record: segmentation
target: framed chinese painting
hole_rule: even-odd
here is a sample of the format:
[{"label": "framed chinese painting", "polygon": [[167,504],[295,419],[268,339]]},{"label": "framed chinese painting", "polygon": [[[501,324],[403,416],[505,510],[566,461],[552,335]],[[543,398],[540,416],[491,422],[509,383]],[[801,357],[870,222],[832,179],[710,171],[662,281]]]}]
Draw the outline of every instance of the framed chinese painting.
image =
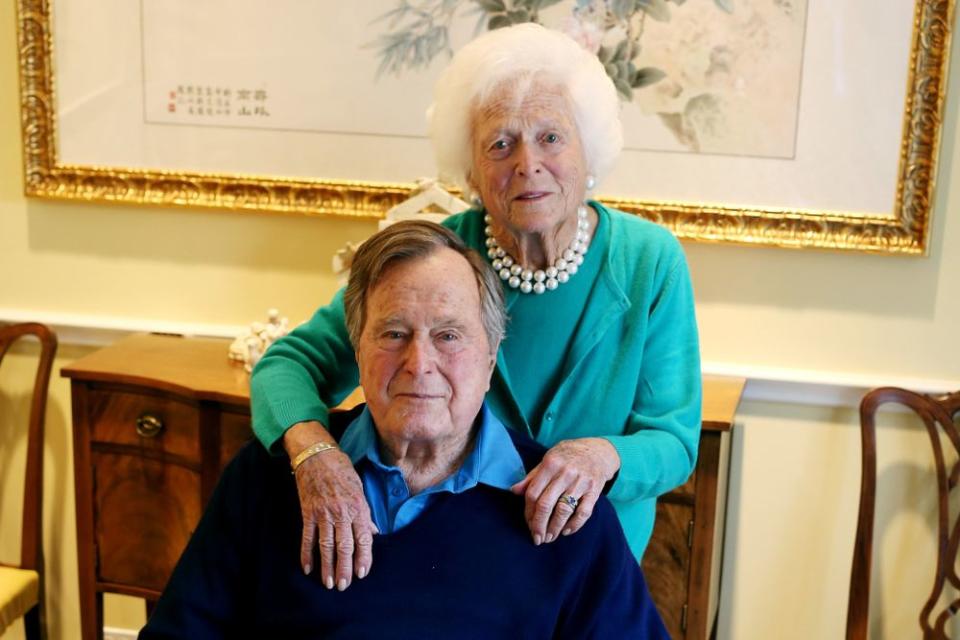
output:
[{"label": "framed chinese painting", "polygon": [[408,194],[415,179],[435,175],[424,115],[430,103],[432,83],[455,50],[484,30],[532,20],[566,32],[600,58],[622,97],[626,145],[616,168],[598,191],[605,202],[664,224],[683,239],[922,255],[926,251],[945,97],[955,0],[897,2],[879,11],[871,0],[376,0],[364,3],[236,0],[17,0],[26,194],[30,196],[240,210],[379,217]]}]

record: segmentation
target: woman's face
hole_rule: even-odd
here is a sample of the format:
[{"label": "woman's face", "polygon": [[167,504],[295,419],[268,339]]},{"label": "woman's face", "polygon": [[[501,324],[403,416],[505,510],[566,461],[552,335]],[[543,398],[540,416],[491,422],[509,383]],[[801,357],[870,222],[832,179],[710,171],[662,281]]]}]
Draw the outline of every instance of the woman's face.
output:
[{"label": "woman's face", "polygon": [[499,91],[473,113],[473,167],[469,176],[470,184],[479,194],[487,211],[497,224],[514,234],[549,234],[558,230],[562,223],[575,219],[577,209],[585,197],[586,165],[582,146],[570,104],[564,92],[558,88],[532,83],[521,96],[511,89]]}]

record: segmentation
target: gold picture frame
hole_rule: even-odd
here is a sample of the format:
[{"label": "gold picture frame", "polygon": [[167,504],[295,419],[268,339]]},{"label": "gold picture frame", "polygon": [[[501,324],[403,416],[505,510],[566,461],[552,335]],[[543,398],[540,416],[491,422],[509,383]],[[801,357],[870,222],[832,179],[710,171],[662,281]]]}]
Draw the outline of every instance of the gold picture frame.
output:
[{"label": "gold picture frame", "polygon": [[[944,107],[955,0],[915,0],[895,200],[892,214],[876,215],[784,208],[748,208],[718,204],[653,201],[624,198],[601,198],[605,203],[665,225],[681,239],[794,248],[810,247],[907,255],[924,255],[927,250]],[[377,218],[410,194],[413,184],[333,180],[314,180],[63,164],[58,161],[51,9],[51,0],[17,0],[25,195],[34,197],[117,203]]]}]

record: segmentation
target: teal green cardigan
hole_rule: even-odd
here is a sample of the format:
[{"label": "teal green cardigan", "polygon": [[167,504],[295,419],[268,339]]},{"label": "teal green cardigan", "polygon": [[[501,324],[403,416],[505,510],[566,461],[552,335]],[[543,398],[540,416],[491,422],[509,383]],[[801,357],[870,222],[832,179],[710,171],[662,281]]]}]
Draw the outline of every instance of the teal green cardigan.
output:
[{"label": "teal green cardigan", "polygon": [[[561,382],[546,406],[539,424],[530,425],[514,399],[501,352],[487,399],[492,410],[507,425],[526,433],[547,447],[565,439],[594,436],[606,437],[618,451],[622,465],[608,495],[618,514],[635,557],[641,558],[653,528],[656,497],[684,482],[694,468],[698,447],[701,410],[701,374],[693,295],[687,266],[680,244],[665,228],[591,201],[604,223],[598,226],[608,234],[604,264],[589,298],[583,318],[571,339]],[[254,431],[263,444],[274,453],[282,453],[280,440],[285,430],[299,421],[316,420],[328,425],[328,409],[340,403],[358,385],[358,371],[345,325],[341,289],[329,305],[320,308],[309,321],[272,345],[253,371],[251,389]],[[482,212],[471,210],[450,217],[444,222],[473,248],[485,254]],[[507,306],[521,294],[516,290],[507,290]]]}]

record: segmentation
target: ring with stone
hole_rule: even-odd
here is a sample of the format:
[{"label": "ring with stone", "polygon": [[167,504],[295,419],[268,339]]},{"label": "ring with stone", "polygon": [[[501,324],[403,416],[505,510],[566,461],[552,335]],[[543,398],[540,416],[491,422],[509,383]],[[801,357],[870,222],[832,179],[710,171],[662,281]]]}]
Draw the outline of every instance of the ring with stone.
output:
[{"label": "ring with stone", "polygon": [[566,504],[575,510],[577,508],[579,501],[577,498],[569,494],[563,494],[558,500],[558,504],[562,503]]}]

